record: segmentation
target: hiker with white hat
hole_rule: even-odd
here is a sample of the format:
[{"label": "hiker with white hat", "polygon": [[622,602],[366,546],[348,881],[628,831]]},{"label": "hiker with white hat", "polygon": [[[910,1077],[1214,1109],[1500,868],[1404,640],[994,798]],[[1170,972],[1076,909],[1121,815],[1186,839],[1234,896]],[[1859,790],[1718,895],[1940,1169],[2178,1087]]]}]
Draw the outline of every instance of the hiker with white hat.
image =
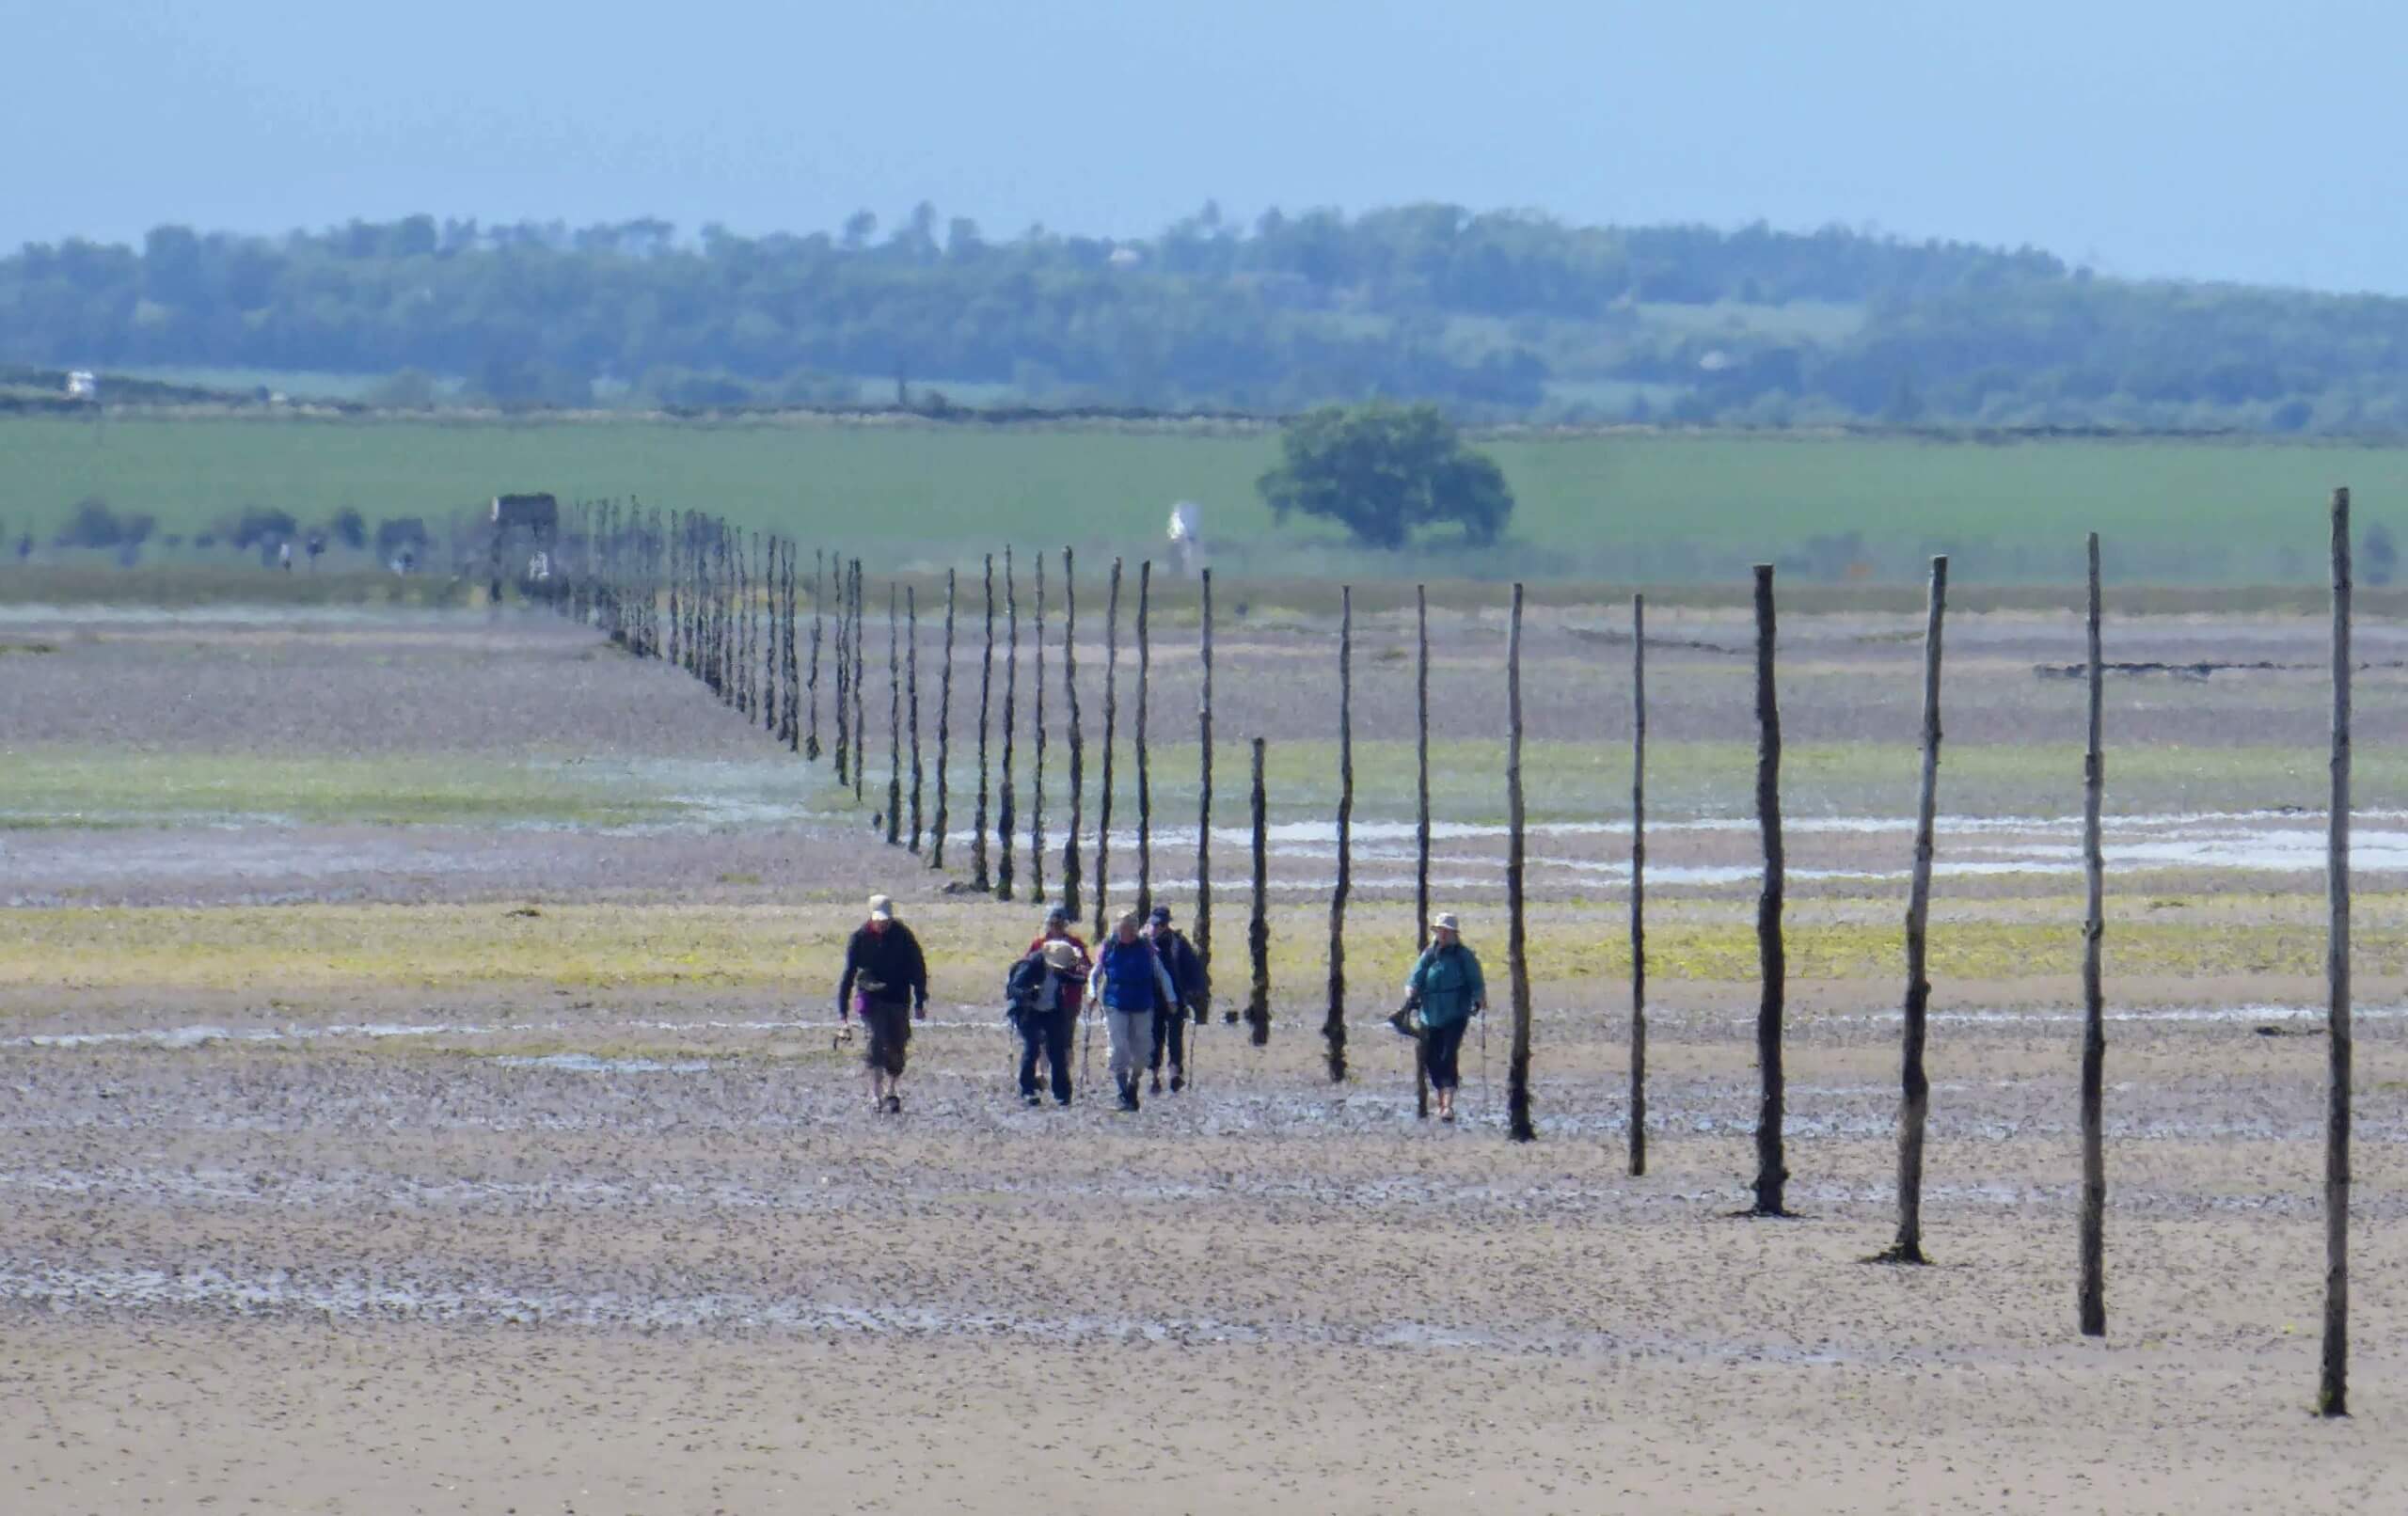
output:
[{"label": "hiker with white hat", "polygon": [[[1028,951],[1032,954],[1043,952],[1052,941],[1068,941],[1076,951],[1075,973],[1065,986],[1064,998],[1068,1024],[1074,1030],[1083,1008],[1086,981],[1094,966],[1087,945],[1070,927],[1069,910],[1057,902],[1047,910],[1039,936],[1031,941]],[[1065,1070],[1060,1077],[1068,1079]]]},{"label": "hiker with white hat", "polygon": [[1436,1092],[1441,1121],[1455,1121],[1454,1100],[1460,1082],[1458,1063],[1461,1047],[1472,1016],[1485,1010],[1485,982],[1477,955],[1461,940],[1459,918],[1452,912],[1439,912],[1431,919],[1432,940],[1411,971],[1405,986],[1409,1007],[1417,1008],[1419,1034],[1424,1042],[1431,1086]]},{"label": "hiker with white hat", "polygon": [[865,1061],[874,1111],[900,1113],[899,1082],[904,1071],[913,1015],[927,1019],[927,970],[921,947],[908,926],[895,919],[892,899],[883,893],[870,896],[866,922],[851,934],[836,999],[841,1022],[857,1010],[869,1033]]},{"label": "hiker with white hat", "polygon": [[1119,1090],[1119,1110],[1132,1113],[1139,1109],[1138,1083],[1152,1050],[1154,1015],[1158,1007],[1175,1007],[1180,1000],[1152,942],[1139,933],[1140,919],[1134,911],[1126,911],[1117,919],[1114,936],[1099,945],[1088,997],[1101,1006],[1107,1025],[1111,1071]]},{"label": "hiker with white hat", "polygon": [[1069,1051],[1085,960],[1079,945],[1065,938],[1043,940],[1009,971],[1006,987],[1009,1017],[1022,1043],[1018,1083],[1023,1103],[1032,1107],[1041,1104],[1038,1066],[1040,1056],[1050,1065],[1052,1092],[1056,1104],[1067,1108],[1072,1101]]}]

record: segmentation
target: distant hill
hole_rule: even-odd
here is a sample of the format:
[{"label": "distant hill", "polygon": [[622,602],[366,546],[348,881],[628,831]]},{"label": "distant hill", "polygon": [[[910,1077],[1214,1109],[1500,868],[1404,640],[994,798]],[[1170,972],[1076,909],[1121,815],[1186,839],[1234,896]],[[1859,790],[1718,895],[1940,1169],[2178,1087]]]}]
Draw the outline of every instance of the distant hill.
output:
[{"label": "distant hill", "polygon": [[1569,227],[1541,216],[1419,204],[1359,215],[1268,213],[1247,228],[1227,224],[1212,207],[1151,238],[1116,241],[1033,229],[1002,241],[923,205],[890,231],[864,212],[836,232],[741,238],[714,227],[687,241],[657,219],[583,228],[407,219],[272,238],[157,228],[139,248],[79,242],[29,245],[0,261],[0,362],[166,374],[206,371],[370,377],[351,391],[364,401],[704,405],[852,403],[910,391],[914,401],[1280,411],[1377,394],[1437,399],[1471,419],[2227,430],[2355,434],[2408,431],[2408,300],[2098,278],[2046,253],[1822,230]]}]

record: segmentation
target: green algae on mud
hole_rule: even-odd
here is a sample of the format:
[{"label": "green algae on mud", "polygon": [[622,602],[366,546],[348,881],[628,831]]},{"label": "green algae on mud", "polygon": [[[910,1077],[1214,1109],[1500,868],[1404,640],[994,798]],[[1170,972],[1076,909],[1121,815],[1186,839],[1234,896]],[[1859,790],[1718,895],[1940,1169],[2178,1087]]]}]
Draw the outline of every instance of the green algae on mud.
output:
[{"label": "green algae on mud", "polygon": [[[0,912],[0,989],[230,991],[288,997],[383,988],[441,992],[487,986],[583,987],[680,987],[790,992],[798,1005],[826,1003],[853,918],[832,904],[816,908],[752,905],[544,905],[534,916],[490,905],[22,908]],[[2311,975],[2321,968],[2322,926],[2303,908],[2264,915],[2209,907],[2199,920],[2116,919],[2109,933],[2110,973],[2163,976]],[[2042,920],[2019,901],[2010,920],[1942,918],[1931,925],[1931,970],[1944,998],[1947,979],[1993,981],[2072,972],[2079,961],[2078,913]],[[1025,913],[977,904],[919,902],[907,908],[927,945],[937,995],[958,1004],[989,1002],[1032,928]],[[1754,928],[1744,903],[1689,901],[1650,923],[1650,975],[1664,980],[1746,984],[1756,974]],[[1629,967],[1620,906],[1585,909],[1556,904],[1532,912],[1531,975],[1538,984],[1620,983]],[[1869,920],[1804,921],[1788,928],[1790,971],[1797,980],[1881,980],[1899,971],[1899,928]],[[1325,967],[1326,936],[1315,937],[1316,908],[1295,905],[1274,911],[1273,980],[1287,1003],[1309,998]],[[1407,911],[1386,903],[1366,908],[1349,941],[1350,964],[1369,987],[1401,982],[1414,953]],[[2369,975],[2408,973],[2408,895],[2363,896],[2353,960]],[[1501,927],[1488,923],[1480,943],[1501,940]]]}]

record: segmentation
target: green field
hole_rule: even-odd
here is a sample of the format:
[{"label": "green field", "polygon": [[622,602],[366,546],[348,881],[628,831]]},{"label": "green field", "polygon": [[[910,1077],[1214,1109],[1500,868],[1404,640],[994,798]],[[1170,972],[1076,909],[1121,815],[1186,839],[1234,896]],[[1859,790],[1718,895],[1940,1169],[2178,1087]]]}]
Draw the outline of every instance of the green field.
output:
[{"label": "green field", "polygon": [[1166,506],[1181,498],[1201,502],[1216,562],[1240,575],[1579,577],[1672,584],[1721,581],[1771,556],[1805,580],[1905,580],[1930,552],[1951,551],[1960,582],[2056,582],[2078,575],[2083,532],[2103,532],[2110,576],[2127,582],[2219,584],[2313,583],[2323,574],[2325,496],[2337,482],[2355,486],[2361,525],[2408,531],[2408,448],[2173,440],[1982,443],[1841,437],[1642,434],[1489,440],[1519,497],[1508,545],[1482,553],[1355,554],[1321,525],[1274,523],[1252,487],[1276,449],[1268,434],[767,421],[705,424],[629,419],[524,423],[210,417],[0,419],[0,529],[47,534],[79,498],[95,496],[187,536],[251,504],[279,507],[311,522],[349,504],[369,515],[445,515],[505,489],[549,489],[565,497],[635,496],[651,505],[700,508],[857,552],[883,566],[955,562],[1008,540],[1137,555],[1157,551]]}]

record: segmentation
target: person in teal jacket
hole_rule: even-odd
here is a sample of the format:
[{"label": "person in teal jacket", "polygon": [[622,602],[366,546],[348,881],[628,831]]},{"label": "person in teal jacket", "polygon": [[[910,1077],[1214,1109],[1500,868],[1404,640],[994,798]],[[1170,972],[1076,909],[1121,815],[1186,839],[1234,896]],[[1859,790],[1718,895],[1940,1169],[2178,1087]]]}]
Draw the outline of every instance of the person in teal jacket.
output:
[{"label": "person in teal jacket", "polygon": [[1441,1121],[1455,1121],[1454,1100],[1459,1082],[1459,1053],[1472,1016],[1485,1010],[1485,983],[1477,955],[1461,940],[1459,920],[1453,912],[1440,912],[1432,918],[1432,940],[1410,973],[1405,987],[1409,1002],[1418,1007],[1431,1086],[1436,1092]]}]

